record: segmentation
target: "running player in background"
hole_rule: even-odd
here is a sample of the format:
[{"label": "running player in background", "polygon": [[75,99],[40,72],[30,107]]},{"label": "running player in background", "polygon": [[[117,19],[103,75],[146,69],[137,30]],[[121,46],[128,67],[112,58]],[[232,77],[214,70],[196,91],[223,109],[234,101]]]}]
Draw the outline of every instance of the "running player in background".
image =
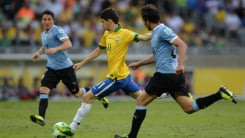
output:
[{"label": "running player in background", "polygon": [[[199,110],[204,109],[212,104],[217,101],[222,99],[229,100],[237,104],[237,101],[234,94],[226,88],[222,86],[218,89],[216,93],[202,98],[197,98],[195,101],[192,97],[188,92],[185,86],[184,65],[184,60],[186,55],[187,47],[186,43],[177,36],[171,29],[160,22],[160,18],[158,10],[155,6],[151,5],[145,5],[141,10],[142,18],[146,27],[150,30],[152,30],[151,46],[153,51],[153,54],[147,58],[130,64],[129,65],[132,69],[136,69],[141,66],[153,63],[155,62],[156,71],[145,88],[142,93],[137,99],[136,105],[136,109],[133,116],[131,128],[130,132],[125,135],[114,134],[114,138],[136,138],[141,125],[145,118],[147,109],[147,105],[151,103],[155,99],[163,93],[168,92],[175,100],[178,103],[185,113],[191,114]],[[178,57],[177,59],[176,51],[178,47]]]},{"label": "running player in background", "polygon": [[[41,81],[41,86],[39,90],[40,92],[39,111],[39,115],[31,115],[30,118],[33,122],[43,126],[45,125],[45,114],[48,106],[48,102],[49,94],[54,87],[59,83],[60,79],[66,86],[73,95],[82,99],[83,94],[86,93],[85,88],[79,89],[79,88],[75,72],[73,68],[73,63],[68,56],[67,50],[72,48],[72,44],[67,35],[61,27],[54,25],[54,14],[50,11],[47,10],[42,13],[41,24],[43,28],[43,32],[41,36],[43,46],[33,55],[32,60],[34,63],[38,60],[41,54],[47,54],[47,63],[46,67],[47,69]],[[105,108],[107,108],[109,102],[107,99],[103,98],[100,100]]]}]

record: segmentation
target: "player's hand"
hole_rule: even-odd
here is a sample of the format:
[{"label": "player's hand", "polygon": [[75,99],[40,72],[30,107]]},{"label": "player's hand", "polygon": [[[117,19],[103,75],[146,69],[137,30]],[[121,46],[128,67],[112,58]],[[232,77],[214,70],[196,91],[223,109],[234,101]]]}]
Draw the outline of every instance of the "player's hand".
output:
[{"label": "player's hand", "polygon": [[39,59],[40,54],[37,52],[32,56],[32,61],[35,62]]},{"label": "player's hand", "polygon": [[46,50],[45,49],[45,54],[49,55],[53,54],[57,52],[57,49],[55,48],[50,48]]},{"label": "player's hand", "polygon": [[184,66],[182,65],[178,65],[176,69],[176,74],[178,75],[182,73],[184,73]]},{"label": "player's hand", "polygon": [[140,66],[140,63],[138,62],[135,62],[131,63],[128,65],[130,69],[135,70]]},{"label": "player's hand", "polygon": [[73,65],[73,69],[76,71],[77,71],[81,68],[81,64],[79,63],[77,63]]}]

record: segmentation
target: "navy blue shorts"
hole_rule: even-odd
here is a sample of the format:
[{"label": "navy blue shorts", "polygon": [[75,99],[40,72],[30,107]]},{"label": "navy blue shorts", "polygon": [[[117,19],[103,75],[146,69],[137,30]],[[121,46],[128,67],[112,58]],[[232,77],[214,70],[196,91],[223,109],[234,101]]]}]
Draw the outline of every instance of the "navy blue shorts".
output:
[{"label": "navy blue shorts", "polygon": [[63,83],[69,90],[72,94],[77,94],[75,93],[79,92],[79,88],[76,75],[74,70],[73,67],[65,68],[66,69],[54,70],[52,69],[47,67],[47,69],[41,81],[41,86],[44,86],[50,88],[51,90],[56,87],[59,82],[60,81],[64,82]]},{"label": "navy blue shorts", "polygon": [[183,73],[178,75],[173,73],[174,74],[164,74],[157,72],[155,72],[153,77],[150,80],[148,84],[145,88],[145,90],[148,94],[153,95],[161,96],[162,93],[166,93],[167,92],[175,99],[174,93],[180,93],[184,95],[188,96],[188,91],[185,84],[185,76]]}]

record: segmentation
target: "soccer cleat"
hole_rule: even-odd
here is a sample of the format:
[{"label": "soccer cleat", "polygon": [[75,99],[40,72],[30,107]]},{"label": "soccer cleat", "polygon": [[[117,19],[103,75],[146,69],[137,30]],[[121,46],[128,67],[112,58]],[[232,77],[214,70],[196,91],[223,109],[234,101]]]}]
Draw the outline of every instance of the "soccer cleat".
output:
[{"label": "soccer cleat", "polygon": [[188,91],[188,95],[192,102],[193,100],[194,102],[194,99],[191,93],[189,92]]},{"label": "soccer cleat", "polygon": [[229,90],[223,86],[222,85],[219,89],[219,91],[221,95],[222,99],[229,100],[236,104],[237,104],[237,102],[236,95],[234,94]]},{"label": "soccer cleat", "polygon": [[43,126],[45,125],[45,120],[42,116],[38,115],[31,115],[30,117],[31,121],[40,125]]},{"label": "soccer cleat", "polygon": [[115,133],[114,138],[129,138],[128,135],[124,135],[122,136],[118,134],[116,134]]},{"label": "soccer cleat", "polygon": [[100,103],[103,103],[101,104],[105,107],[103,108],[108,108],[109,104],[109,100],[105,97],[101,98],[98,99]]},{"label": "soccer cleat", "polygon": [[63,134],[67,136],[71,137],[75,134],[74,133],[71,129],[70,127],[59,127],[58,125],[57,129]]}]

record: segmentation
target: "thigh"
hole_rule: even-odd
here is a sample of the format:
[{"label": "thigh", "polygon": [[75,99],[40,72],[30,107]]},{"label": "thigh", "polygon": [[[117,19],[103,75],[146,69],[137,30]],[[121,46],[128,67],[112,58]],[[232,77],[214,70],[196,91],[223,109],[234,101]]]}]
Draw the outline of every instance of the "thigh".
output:
[{"label": "thigh", "polygon": [[99,83],[94,86],[93,86],[91,90],[94,95],[100,97],[98,98],[102,98],[109,95],[117,90],[119,90],[119,88],[116,84],[116,81],[108,78],[108,79],[105,80]]},{"label": "thigh", "polygon": [[155,95],[150,95],[143,90],[143,91],[139,96],[137,99],[136,104],[139,106],[146,106],[153,101],[153,100],[157,98],[157,96]]},{"label": "thigh", "polygon": [[126,95],[127,93],[127,95],[131,93],[131,95],[134,93],[136,93],[140,91],[140,89],[138,85],[132,80],[131,76],[130,74],[127,78],[120,80],[117,82],[119,86],[124,92]]},{"label": "thigh", "polygon": [[184,111],[192,112],[193,111],[192,106],[192,99],[188,96],[184,95],[180,93],[175,93],[174,97],[175,96],[176,103],[177,102]]},{"label": "thigh", "polygon": [[75,93],[79,92],[79,88],[76,75],[74,69],[71,67],[65,69],[59,70],[59,75],[61,79],[64,84],[72,94],[77,94]]},{"label": "thigh", "polygon": [[56,88],[56,86],[60,80],[56,73],[57,73],[55,70],[48,68],[47,69],[43,76],[41,80],[41,85],[42,87],[46,87],[50,89],[55,88]]}]

